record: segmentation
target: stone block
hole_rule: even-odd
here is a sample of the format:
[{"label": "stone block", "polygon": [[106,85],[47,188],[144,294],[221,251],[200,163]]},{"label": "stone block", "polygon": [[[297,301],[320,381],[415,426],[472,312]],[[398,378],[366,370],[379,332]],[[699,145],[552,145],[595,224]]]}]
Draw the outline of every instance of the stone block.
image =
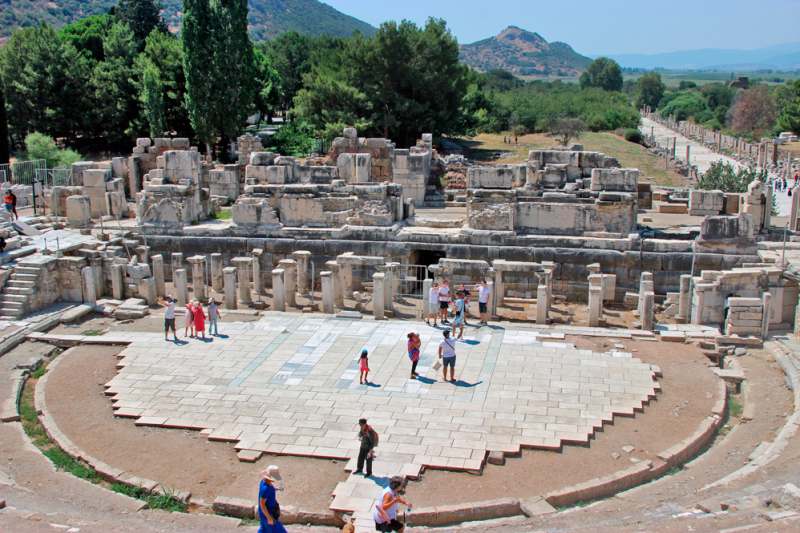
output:
[{"label": "stone block", "polygon": [[97,188],[101,188],[105,192],[106,183],[112,179],[112,173],[110,169],[88,169],[83,172],[83,183],[84,187]]},{"label": "stone block", "polygon": [[69,226],[77,228],[82,228],[87,226],[91,221],[90,200],[88,196],[76,196],[67,197],[66,202],[66,208],[67,222]]},{"label": "stone block", "polygon": [[511,168],[493,167],[470,167],[467,172],[467,189],[511,189],[514,181],[514,172]]}]

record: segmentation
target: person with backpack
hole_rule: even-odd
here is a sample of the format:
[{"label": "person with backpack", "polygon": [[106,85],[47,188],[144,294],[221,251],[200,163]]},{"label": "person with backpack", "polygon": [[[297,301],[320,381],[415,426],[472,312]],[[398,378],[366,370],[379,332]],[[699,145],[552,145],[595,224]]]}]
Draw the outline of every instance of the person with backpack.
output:
[{"label": "person with backpack", "polygon": [[366,473],[362,475],[367,478],[372,476],[372,464],[374,457],[374,449],[378,443],[378,435],[367,423],[367,419],[361,418],[359,421],[360,430],[358,436],[361,442],[357,463],[357,468],[354,474],[362,474],[365,461],[366,463]]},{"label": "person with backpack", "polygon": [[267,469],[260,473],[262,478],[259,489],[258,506],[258,511],[260,522],[260,527],[257,533],[287,533],[285,527],[279,522],[280,514],[280,507],[276,499],[276,489],[274,484],[282,480],[278,466],[274,465],[270,465]]}]

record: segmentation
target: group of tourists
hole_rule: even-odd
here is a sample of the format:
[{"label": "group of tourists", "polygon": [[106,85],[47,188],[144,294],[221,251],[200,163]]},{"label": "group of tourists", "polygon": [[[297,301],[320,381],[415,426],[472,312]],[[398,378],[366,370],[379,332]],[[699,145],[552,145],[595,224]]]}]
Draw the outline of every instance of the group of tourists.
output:
[{"label": "group of tourists", "polygon": [[[451,302],[449,282],[445,280],[440,287],[435,281],[429,293],[429,311],[426,321],[426,325],[437,327],[437,315],[440,319],[442,324],[452,326],[452,335],[454,335],[457,326],[460,330],[458,339],[462,337],[464,324],[469,325],[465,320],[471,294],[462,283],[459,289],[455,294],[456,299]],[[478,294],[480,321],[478,325],[488,325],[488,303],[491,291],[484,279],[474,289]],[[452,305],[454,318],[452,324],[448,321],[448,311]],[[433,324],[429,321],[433,318]]]},{"label": "group of tourists", "polygon": [[[209,321],[209,336],[213,328],[213,335],[218,336],[218,320],[220,317],[219,308],[214,298],[208,300],[207,309],[207,315],[200,302],[197,299],[187,302],[185,316],[185,337],[193,337],[200,336],[206,340],[205,329],[205,321],[207,317]],[[169,340],[168,337],[169,331],[172,330],[174,337],[174,341],[178,340],[175,323],[175,314],[176,300],[169,294],[165,299],[158,297],[158,303],[165,307],[165,340]]]}]

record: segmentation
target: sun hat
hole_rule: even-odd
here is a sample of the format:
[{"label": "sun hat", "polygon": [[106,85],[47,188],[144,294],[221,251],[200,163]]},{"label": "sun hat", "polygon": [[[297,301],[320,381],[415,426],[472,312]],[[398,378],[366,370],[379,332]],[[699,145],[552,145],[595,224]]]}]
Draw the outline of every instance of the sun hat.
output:
[{"label": "sun hat", "polygon": [[361,353],[364,354],[368,354],[368,351],[365,349],[363,349]]},{"label": "sun hat", "polygon": [[266,470],[261,471],[261,477],[269,480],[275,482],[281,481],[282,477],[279,471],[279,467],[275,465],[269,465]]}]

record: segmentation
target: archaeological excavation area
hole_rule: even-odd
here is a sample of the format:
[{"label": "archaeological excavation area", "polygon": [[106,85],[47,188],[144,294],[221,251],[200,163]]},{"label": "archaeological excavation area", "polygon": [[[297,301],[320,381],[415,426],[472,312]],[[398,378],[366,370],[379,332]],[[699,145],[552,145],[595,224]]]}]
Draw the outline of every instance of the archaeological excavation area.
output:
[{"label": "archaeological excavation area", "polygon": [[[522,164],[476,165],[459,153],[448,154],[426,134],[411,149],[398,149],[390,139],[364,138],[348,127],[324,156],[298,158],[265,151],[258,136],[246,134],[236,142],[237,163],[220,166],[181,138],[139,138],[128,157],[72,164],[70,185],[38,188],[11,186],[26,201],[45,206],[46,214],[14,221],[3,211],[0,232],[8,244],[0,257],[0,368],[9,376],[3,390],[0,444],[19,464],[0,478],[0,524],[17,527],[46,512],[54,513],[35,527],[53,524],[88,530],[114,516],[126,532],[165,512],[142,508],[160,494],[179,503],[181,512],[170,515],[176,531],[226,531],[254,525],[258,471],[279,464],[287,485],[280,497],[283,523],[332,530],[351,522],[357,532],[374,531],[374,506],[391,476],[404,477],[406,498],[414,504],[409,527],[593,531],[727,530],[752,523],[790,532],[796,525],[793,498],[800,498],[795,438],[800,345],[796,339],[800,239],[796,204],[788,221],[772,217],[772,186],[755,180],[744,193],[658,187],[636,168],[623,168],[613,155],[585,150],[582,145],[531,151]],[[442,376],[439,353],[444,331],[461,331],[428,315],[457,294],[468,295],[452,383]],[[356,474],[358,419],[364,417],[381,437],[371,479]],[[187,307],[198,306],[207,315],[212,299],[222,314],[215,331],[188,336]],[[94,472],[88,484],[49,462],[54,450]],[[52,481],[67,501],[56,505],[54,492],[25,493],[26,479]],[[164,339],[165,297],[174,297],[177,336]],[[418,377],[411,377],[407,334],[420,335]],[[369,380],[358,382],[361,350],[369,352]],[[481,281],[489,288],[486,302],[478,302]],[[484,303],[489,324],[478,323]]]}]

